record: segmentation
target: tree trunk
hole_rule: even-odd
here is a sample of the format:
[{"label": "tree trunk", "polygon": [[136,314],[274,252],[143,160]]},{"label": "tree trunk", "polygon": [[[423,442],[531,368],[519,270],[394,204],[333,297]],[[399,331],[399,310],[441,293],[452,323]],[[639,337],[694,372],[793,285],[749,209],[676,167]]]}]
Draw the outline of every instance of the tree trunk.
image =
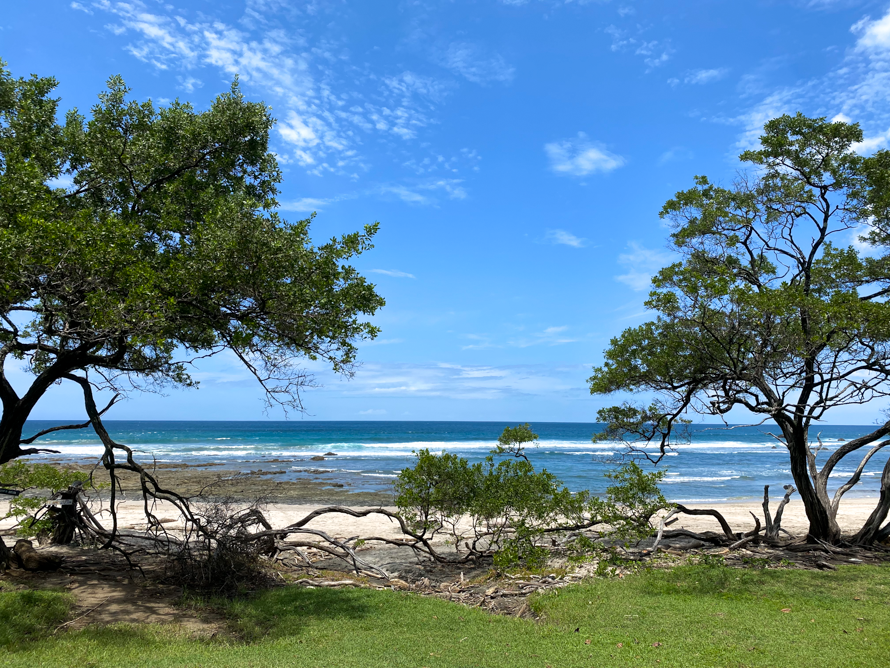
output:
[{"label": "tree trunk", "polygon": [[881,531],[881,526],[885,521],[890,510],[890,460],[888,460],[883,470],[881,482],[881,487],[878,504],[856,536],[854,542],[866,544],[872,544],[878,536]]},{"label": "tree trunk", "polygon": [[17,405],[10,407],[4,406],[3,415],[0,419],[0,465],[4,464],[22,455],[22,450],[20,444],[25,421],[27,418],[27,414],[21,415],[25,412]]},{"label": "tree trunk", "polygon": [[789,451],[792,477],[803,502],[809,523],[808,540],[816,539],[835,544],[840,538],[840,529],[830,510],[829,504],[824,503],[817,493],[809,474],[806,435],[795,434],[793,440],[789,440]]},{"label": "tree trunk", "polygon": [[9,568],[11,564],[11,552],[4,542],[2,537],[0,537],[0,571],[3,571]]}]

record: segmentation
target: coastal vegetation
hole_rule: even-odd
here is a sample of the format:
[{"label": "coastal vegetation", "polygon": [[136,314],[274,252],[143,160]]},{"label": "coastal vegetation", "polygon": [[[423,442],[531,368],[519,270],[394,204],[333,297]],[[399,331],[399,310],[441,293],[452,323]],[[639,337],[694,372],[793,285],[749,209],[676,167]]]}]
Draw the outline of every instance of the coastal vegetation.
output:
[{"label": "coastal vegetation", "polygon": [[[139,474],[145,496],[161,497],[182,504],[183,498],[164,488],[133,457],[130,448],[111,440],[100,418],[126,392],[198,386],[189,373],[194,361],[227,352],[239,360],[258,381],[269,404],[301,411],[300,391],[314,383],[300,360],[321,360],[338,373],[352,374],[358,341],[376,336],[378,330],[365,319],[385,303],[372,286],[348,262],[371,247],[377,224],[315,246],[309,236],[310,219],[289,223],[275,212],[281,172],[267,145],[274,120],[265,104],[245,101],[236,81],[202,113],[177,100],[164,107],[132,100],[121,77],[112,77],[87,118],[73,108],[59,121],[54,79],[46,77],[14,78],[0,61],[0,464],[49,449],[28,446],[51,431],[92,427],[106,448],[101,462],[113,478],[120,469]],[[88,422],[52,428],[31,436],[23,434],[26,420],[50,387],[71,382],[82,390]],[[16,390],[6,376],[10,364],[23,366],[34,375],[25,391]],[[114,393],[104,410],[96,406],[95,391]],[[6,561],[6,549],[0,539],[0,562]],[[105,540],[117,535],[115,522]]]},{"label": "coastal vegetation", "polygon": [[609,475],[613,482],[602,499],[585,490],[572,492],[552,473],[534,468],[525,451],[525,444],[536,444],[538,435],[526,424],[505,428],[495,448],[483,461],[471,465],[466,459],[451,453],[434,454],[425,448],[415,453],[415,465],[402,470],[394,484],[398,512],[429,556],[445,560],[430,544],[438,537],[445,537],[456,553],[446,560],[463,562],[491,557],[496,568],[521,566],[545,567],[555,546],[586,553],[597,550],[590,534],[595,531],[597,540],[607,535],[611,540],[638,540],[652,533],[651,518],[669,505],[657,485],[664,475],[662,471],[646,473],[634,462],[628,462]]},{"label": "coastal vegetation", "polygon": [[[65,492],[81,539],[105,547],[134,573],[133,555],[154,556],[165,581],[192,593],[181,605],[224,617],[216,635],[200,639],[172,626],[88,628],[59,634],[97,608],[74,615],[71,594],[51,589],[37,591],[13,577],[0,583],[0,658],[5,665],[518,665],[712,665],[877,665],[884,657],[890,623],[887,600],[890,577],[886,566],[838,566],[827,559],[861,562],[856,553],[831,548],[801,566],[749,552],[746,570],[726,567],[724,553],[777,539],[779,523],[735,535],[718,513],[668,503],[658,486],[665,472],[646,472],[632,459],[613,471],[604,496],[569,489],[552,473],[534,468],[527,449],[539,439],[528,424],[507,428],[482,462],[422,449],[394,482],[394,509],[319,507],[284,527],[273,527],[256,499],[190,496],[165,486],[104,428],[102,417],[126,392],[198,385],[189,373],[199,358],[233,353],[257,379],[269,404],[302,411],[301,391],[314,382],[299,361],[319,360],[346,376],[353,372],[357,342],[377,336],[368,320],[384,301],[348,261],[371,248],[376,224],[315,246],[308,235],[311,219],[290,223],[275,213],[280,172],[267,144],[273,120],[266,106],[244,100],[236,82],[203,113],[179,101],[164,107],[132,101],[122,80],[114,76],[88,118],[73,110],[59,123],[52,78],[15,79],[0,65],[0,476],[12,486]],[[890,318],[886,258],[832,242],[863,230],[870,249],[890,244],[890,156],[859,157],[851,149],[862,137],[857,126],[795,116],[767,123],[762,150],[742,154],[759,171],[725,190],[702,178],[664,206],[681,260],[657,274],[648,304],[660,317],[615,339],[590,381],[591,392],[654,391],[661,398],[647,408],[628,404],[601,411],[609,426],[598,438],[626,439],[633,450],[657,460],[675,445],[689,409],[721,416],[740,406],[777,423],[810,518],[810,538],[838,543],[837,504],[890,436],[890,421],[835,450],[819,470],[809,430],[830,408],[885,397]],[[93,477],[22,462],[23,456],[51,451],[31,445],[56,429],[93,429],[105,448],[100,463],[110,475],[107,522],[79,494]],[[51,385],[70,382],[81,390],[88,421],[24,435],[25,421]],[[399,536],[343,536],[307,525],[324,515],[382,518],[398,526]],[[401,580],[365,552],[379,545],[456,581]],[[136,478],[147,525],[119,527],[116,508],[120,471]],[[877,510],[853,540],[869,544],[884,537],[890,500],[890,464],[886,465]],[[433,597],[469,591],[481,602],[512,596],[523,606],[502,616]],[[676,513],[714,515],[724,534],[664,529]],[[867,450],[854,475],[828,500],[826,482],[841,458]],[[36,579],[63,557],[28,566],[21,543],[11,555],[0,538],[0,567],[17,560]],[[21,518],[46,510],[46,496],[16,498],[10,511]],[[7,364],[24,364],[34,378],[22,395],[6,379]],[[661,539],[695,546],[695,554],[657,551]],[[636,438],[659,444],[658,454],[636,447]],[[45,531],[54,512],[23,530]],[[104,409],[95,404],[97,391],[114,395]],[[325,562],[347,563],[351,581]],[[563,579],[576,565],[589,567],[573,580]],[[165,503],[175,518],[158,517]]]},{"label": "coastal vegetation", "polygon": [[300,390],[312,384],[312,377],[299,363],[300,359],[323,360],[339,373],[350,374],[355,361],[356,341],[374,337],[378,330],[364,319],[383,305],[382,297],[347,261],[370,248],[377,224],[315,246],[309,236],[310,219],[289,223],[275,212],[281,172],[267,145],[274,120],[265,104],[245,101],[236,81],[202,113],[177,100],[164,107],[128,99],[129,90],[120,77],[112,77],[88,117],[72,109],[58,122],[58,100],[50,96],[57,82],[47,77],[15,78],[0,64],[0,369],[22,363],[35,377],[21,394],[0,374],[0,464],[45,449],[27,448],[36,438],[23,438],[22,430],[30,412],[54,383],[75,383],[91,398],[95,388],[117,392],[198,385],[188,373],[194,360],[228,351],[241,361],[262,386],[269,403],[300,410]]},{"label": "coastal vegetation", "polygon": [[[836,517],[842,497],[858,483],[868,463],[889,444],[890,422],[885,414],[873,429],[825,454],[817,425],[839,407],[877,402],[890,395],[890,252],[890,152],[882,149],[867,158],[855,152],[864,135],[857,124],[798,115],[773,119],[765,125],[759,149],[745,151],[739,158],[750,168],[726,188],[702,176],[664,205],[660,215],[672,226],[671,241],[679,260],[656,273],[646,305],[657,317],[614,338],[589,380],[590,393],[641,392],[656,396],[650,405],[629,403],[600,410],[598,419],[609,426],[597,439],[624,439],[633,449],[657,461],[681,441],[689,412],[735,420],[744,412],[758,425],[771,424],[782,447],[787,448],[793,482],[806,507],[810,540],[837,543],[843,539]],[[873,513],[849,540],[866,545],[890,536],[890,459],[881,471],[881,491]],[[828,483],[846,458],[857,460],[831,495]],[[657,445],[655,454],[636,445]]]}]

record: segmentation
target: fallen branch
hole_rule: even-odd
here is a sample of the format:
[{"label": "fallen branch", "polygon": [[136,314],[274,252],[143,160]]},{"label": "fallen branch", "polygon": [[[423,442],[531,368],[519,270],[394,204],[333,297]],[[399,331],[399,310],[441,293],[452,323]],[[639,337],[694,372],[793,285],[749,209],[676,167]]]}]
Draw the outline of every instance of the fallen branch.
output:
[{"label": "fallen branch", "polygon": [[734,533],[723,515],[716,510],[712,509],[690,509],[680,504],[676,504],[677,510],[682,513],[694,516],[711,516],[717,519],[727,539],[731,541],[737,540],[738,536]]}]

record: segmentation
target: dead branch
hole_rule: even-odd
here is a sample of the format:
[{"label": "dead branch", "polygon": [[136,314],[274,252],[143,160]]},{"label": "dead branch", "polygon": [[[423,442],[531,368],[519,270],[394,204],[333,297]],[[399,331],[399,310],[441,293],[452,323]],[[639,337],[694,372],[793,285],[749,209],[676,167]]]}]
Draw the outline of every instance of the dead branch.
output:
[{"label": "dead branch", "polygon": [[695,516],[701,516],[705,515],[715,517],[719,523],[727,539],[734,542],[738,537],[732,530],[725,518],[716,509],[690,509],[680,504],[676,504],[677,510],[682,513]]}]

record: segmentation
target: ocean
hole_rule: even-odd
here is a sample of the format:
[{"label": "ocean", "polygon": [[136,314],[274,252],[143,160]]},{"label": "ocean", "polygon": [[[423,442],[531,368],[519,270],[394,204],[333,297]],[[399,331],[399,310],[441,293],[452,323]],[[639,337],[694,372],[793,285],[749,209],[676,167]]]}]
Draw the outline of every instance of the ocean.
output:
[{"label": "ocean", "polygon": [[[449,451],[476,462],[487,455],[505,426],[515,426],[504,422],[268,421],[259,422],[159,421],[108,421],[104,423],[114,439],[135,449],[145,461],[195,463],[218,462],[239,470],[286,470],[285,477],[347,483],[354,491],[379,491],[388,489],[400,470],[413,464],[413,451],[426,448],[434,452]],[[792,483],[786,450],[771,436],[769,427],[740,427],[729,430],[720,425],[694,425],[691,443],[681,444],[659,464],[667,472],[661,488],[670,500],[680,502],[719,502],[762,498],[763,485],[770,484],[772,497],[782,496],[782,485]],[[537,446],[528,448],[528,455],[537,468],[546,468],[573,490],[588,489],[600,495],[610,483],[604,474],[619,465],[624,449],[619,443],[591,443],[591,436],[603,426],[592,423],[540,423],[530,425],[540,438]],[[91,430],[53,432],[33,445],[59,450],[61,454],[42,457],[83,462],[101,456],[102,446]],[[869,432],[874,426],[823,425],[812,431],[820,432],[825,448],[820,454],[820,463],[845,441]],[[873,458],[858,484],[847,496],[877,496],[881,471],[890,453],[880,453]],[[850,459],[837,467],[831,481],[842,485],[859,461]],[[62,423],[30,420],[26,430],[28,434]],[[644,470],[651,470],[651,465],[643,461]],[[325,456],[323,461],[311,460],[315,456]]]}]

